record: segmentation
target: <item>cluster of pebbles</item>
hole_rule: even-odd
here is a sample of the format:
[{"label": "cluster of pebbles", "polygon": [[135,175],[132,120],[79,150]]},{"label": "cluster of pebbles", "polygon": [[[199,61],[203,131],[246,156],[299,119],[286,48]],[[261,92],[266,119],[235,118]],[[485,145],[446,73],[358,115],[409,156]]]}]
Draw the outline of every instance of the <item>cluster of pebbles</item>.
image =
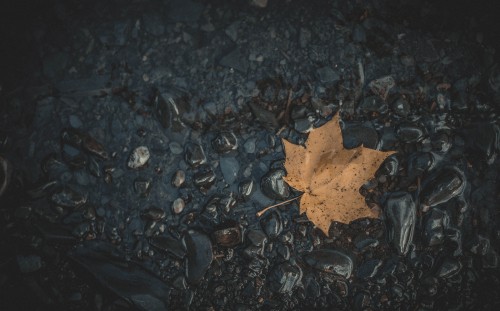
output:
[{"label": "cluster of pebbles", "polygon": [[[92,5],[56,1],[30,29],[42,63],[22,87],[9,92],[0,91],[0,247],[0,310],[63,308],[67,310],[408,310],[494,309],[499,306],[500,274],[499,162],[500,140],[500,70],[495,52],[472,27],[468,32],[429,32],[413,27],[413,19],[402,15],[413,3],[383,6],[383,1],[369,1],[363,6],[339,0],[306,6],[296,1],[254,1],[242,8],[240,1],[170,1],[160,4],[153,1],[137,1],[125,7],[119,0]],[[285,183],[283,139],[303,145],[309,131],[327,122],[336,113],[341,113],[344,146],[397,151],[383,162],[375,176],[360,189],[370,207],[381,210],[381,219],[361,219],[348,224],[333,223],[327,237],[299,211],[297,200],[275,208],[258,217],[255,213],[268,206],[300,195]],[[437,18],[423,7],[421,20]],[[54,18],[61,24],[48,25],[43,18]],[[93,14],[106,21],[98,23]]]}]

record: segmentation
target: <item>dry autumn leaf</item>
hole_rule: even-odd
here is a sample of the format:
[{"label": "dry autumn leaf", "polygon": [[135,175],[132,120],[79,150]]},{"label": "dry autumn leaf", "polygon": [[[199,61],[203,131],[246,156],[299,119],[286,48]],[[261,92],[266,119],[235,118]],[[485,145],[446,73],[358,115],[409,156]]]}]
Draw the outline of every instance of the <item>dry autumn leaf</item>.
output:
[{"label": "dry autumn leaf", "polygon": [[327,235],[332,221],[347,223],[359,218],[367,217],[376,218],[379,214],[367,206],[364,198],[359,192],[360,187],[374,176],[375,172],[385,158],[395,152],[384,152],[366,148],[362,146],[352,149],[344,149],[342,141],[342,135],[337,114],[331,121],[322,126],[311,131],[304,147],[300,145],[295,145],[283,139],[286,157],[285,166],[287,173],[284,179],[292,187],[304,193],[300,199],[300,213],[305,212],[308,218]]}]

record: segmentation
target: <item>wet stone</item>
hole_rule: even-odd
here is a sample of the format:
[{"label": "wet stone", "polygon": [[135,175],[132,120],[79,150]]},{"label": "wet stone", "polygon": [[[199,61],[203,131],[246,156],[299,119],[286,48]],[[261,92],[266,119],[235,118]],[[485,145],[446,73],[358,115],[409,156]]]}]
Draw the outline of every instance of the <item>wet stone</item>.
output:
[{"label": "wet stone", "polygon": [[250,138],[245,142],[244,146],[243,146],[246,153],[253,154],[255,152],[256,148],[256,139],[254,138]]},{"label": "wet stone", "polygon": [[366,261],[358,267],[356,274],[357,277],[362,279],[373,278],[377,273],[379,269],[382,265],[383,264],[382,260],[378,259],[372,259],[367,261]]},{"label": "wet stone", "polygon": [[274,239],[280,235],[283,229],[283,226],[281,216],[278,212],[273,210],[272,212],[271,212],[262,219],[260,223],[262,228],[266,234],[270,239]]},{"label": "wet stone", "polygon": [[172,210],[175,214],[179,214],[183,211],[185,207],[185,203],[183,199],[181,198],[177,198],[172,204]]},{"label": "wet stone", "polygon": [[82,146],[88,152],[93,155],[97,156],[102,159],[108,159],[108,154],[103,145],[95,140],[94,138],[88,135],[85,135]]},{"label": "wet stone", "polygon": [[206,157],[204,152],[201,146],[197,144],[192,143],[188,143],[185,148],[185,159],[186,161],[190,166],[194,168],[206,163]]},{"label": "wet stone", "polygon": [[396,192],[390,194],[386,200],[384,209],[386,217],[386,221],[388,233],[387,235],[390,242],[396,249],[399,255],[404,255],[408,252],[410,244],[412,243],[416,222],[416,206],[411,195],[405,192]]},{"label": "wet stone", "polygon": [[42,258],[40,256],[36,255],[18,255],[17,254],[16,259],[19,269],[22,273],[31,273],[40,270],[43,266]]},{"label": "wet stone", "polygon": [[411,110],[411,106],[407,99],[403,97],[398,97],[392,104],[391,106],[393,111],[398,115],[402,117],[406,117],[410,114]]},{"label": "wet stone", "polygon": [[236,150],[238,147],[238,141],[234,133],[230,132],[220,132],[212,142],[213,147],[217,153],[222,154],[230,152]]},{"label": "wet stone", "polygon": [[71,126],[71,127],[76,128],[81,128],[83,125],[83,123],[80,118],[76,115],[70,115],[69,118],[69,122]]},{"label": "wet stone", "polygon": [[426,238],[429,246],[433,246],[441,244],[444,242],[445,236],[444,230],[449,226],[450,219],[448,214],[441,210],[437,208],[432,208],[426,216],[424,220],[424,235]]},{"label": "wet stone", "polygon": [[370,96],[362,99],[361,103],[359,104],[359,108],[362,112],[367,113],[373,112],[384,113],[388,110],[387,104],[386,104],[377,96]]},{"label": "wet stone", "polygon": [[294,128],[297,132],[302,133],[306,133],[310,132],[313,128],[313,124],[315,120],[314,117],[305,117],[307,118],[302,118],[294,120]]},{"label": "wet stone", "polygon": [[89,157],[89,160],[87,164],[87,167],[91,175],[98,178],[102,176],[102,174],[100,166],[94,158],[95,157]]},{"label": "wet stone", "polygon": [[166,215],[164,210],[160,208],[156,207],[150,207],[143,211],[141,214],[142,217],[148,220],[154,221],[158,221],[164,219]]},{"label": "wet stone", "polygon": [[352,272],[353,268],[353,262],[351,258],[345,254],[339,251],[327,249],[322,250],[316,250],[304,256],[305,262],[310,266],[316,269],[327,272],[337,274],[346,278],[349,278]]},{"label": "wet stone", "polygon": [[134,149],[131,154],[128,161],[128,167],[132,169],[139,169],[145,166],[148,161],[150,157],[150,153],[148,148],[145,146],[141,146]]},{"label": "wet stone", "polygon": [[393,77],[391,76],[386,76],[375,80],[371,81],[368,85],[372,92],[377,95],[381,98],[385,100],[386,99],[389,92],[395,85],[395,81]]},{"label": "wet stone", "polygon": [[201,190],[199,191],[206,192],[213,185],[216,179],[216,175],[210,167],[202,167],[202,169],[193,176],[193,181],[195,185],[196,186]]},{"label": "wet stone", "polygon": [[220,160],[220,167],[225,180],[227,184],[233,184],[236,180],[238,176],[240,166],[238,160],[234,157],[221,157]]},{"label": "wet stone", "polygon": [[266,196],[273,199],[280,200],[288,198],[290,194],[290,187],[285,182],[282,178],[286,175],[285,170],[281,169],[274,169],[269,171],[266,175],[262,177],[261,182],[261,189]]},{"label": "wet stone", "polygon": [[149,239],[149,243],[156,249],[164,253],[172,256],[176,258],[181,259],[185,257],[186,253],[186,248],[182,241],[169,236],[154,236]]},{"label": "wet stone", "polygon": [[135,180],[134,181],[134,189],[137,194],[141,197],[144,198],[148,196],[151,189],[151,181],[150,179],[138,178]]},{"label": "wet stone", "polygon": [[302,277],[302,270],[298,266],[287,263],[283,263],[274,268],[271,272],[269,278],[270,285],[272,290],[284,294],[290,294],[298,283],[299,283]]},{"label": "wet stone", "polygon": [[253,190],[254,184],[253,180],[248,180],[241,182],[239,186],[239,192],[242,197],[247,198],[252,194]]},{"label": "wet stone", "polygon": [[328,66],[317,69],[316,73],[319,79],[322,83],[332,83],[336,82],[340,80],[340,75],[336,72],[331,68],[331,67]]},{"label": "wet stone", "polygon": [[437,175],[429,176],[430,181],[426,181],[421,194],[423,204],[427,206],[434,206],[446,202],[462,193],[466,185],[465,177],[461,172],[454,168],[446,168],[440,171],[439,171]]},{"label": "wet stone", "polygon": [[181,187],[184,183],[186,178],[185,172],[182,170],[177,170],[172,179],[172,185],[176,187],[177,188]]},{"label": "wet stone", "polygon": [[217,230],[213,232],[212,236],[216,244],[223,247],[234,247],[242,242],[242,236],[240,227],[235,223],[229,223],[220,226]]},{"label": "wet stone", "polygon": [[86,239],[90,233],[91,231],[91,224],[88,222],[84,222],[75,226],[71,232],[74,237],[81,239]]},{"label": "wet stone", "polygon": [[447,257],[439,267],[436,273],[436,276],[442,278],[450,278],[454,276],[459,273],[462,267],[461,261],[457,260],[459,259]]},{"label": "wet stone", "polygon": [[83,135],[81,132],[74,129],[64,129],[61,133],[61,140],[64,144],[68,144],[76,148],[80,148],[83,142]]},{"label": "wet stone", "polygon": [[180,144],[176,142],[173,142],[169,143],[169,148],[172,154],[177,155],[178,155],[182,154],[184,150]]},{"label": "wet stone", "polygon": [[54,193],[51,198],[53,203],[59,206],[70,208],[76,208],[81,206],[86,203],[87,197],[75,191],[70,188],[64,188],[58,192]]},{"label": "wet stone", "polygon": [[184,238],[187,249],[186,277],[189,284],[197,284],[201,280],[213,261],[212,244],[208,236],[200,232],[193,230],[189,230]]},{"label": "wet stone", "polygon": [[172,284],[174,287],[180,290],[186,290],[188,285],[187,286],[186,278],[182,275],[178,275],[174,280]]},{"label": "wet stone", "polygon": [[407,143],[412,143],[417,142],[423,139],[424,137],[424,129],[417,125],[409,123],[403,123],[398,126],[396,133],[397,137],[401,140]]},{"label": "wet stone", "polygon": [[247,238],[254,246],[258,246],[259,247],[264,246],[267,242],[267,237],[265,233],[263,231],[259,230],[249,230],[247,234]]},{"label": "wet stone", "polygon": [[348,149],[358,147],[362,145],[367,148],[376,149],[379,140],[377,131],[372,127],[362,125],[354,124],[348,126],[342,131],[343,143],[344,147]]},{"label": "wet stone", "polygon": [[10,162],[5,158],[1,156],[0,157],[0,198],[2,195],[7,189],[10,183],[11,178],[12,174],[12,168]]}]

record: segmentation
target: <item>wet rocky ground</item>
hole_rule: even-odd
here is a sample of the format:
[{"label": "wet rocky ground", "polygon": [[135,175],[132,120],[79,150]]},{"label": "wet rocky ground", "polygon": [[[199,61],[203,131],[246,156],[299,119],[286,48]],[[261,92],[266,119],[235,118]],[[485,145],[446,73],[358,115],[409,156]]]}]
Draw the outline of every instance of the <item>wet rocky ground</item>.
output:
[{"label": "wet rocky ground", "polygon": [[[154,1],[54,1],[22,2],[2,14],[4,52],[0,92],[0,310],[496,310],[500,305],[499,148],[500,66],[498,62],[498,30],[491,24],[493,13],[485,0],[473,3],[400,1],[218,1],[188,0]],[[341,114],[345,148],[363,145],[374,149],[398,151],[384,162],[373,179],[360,189],[370,207],[382,210],[382,219],[361,219],[348,225],[333,223],[327,237],[301,214],[296,201],[277,207],[257,218],[256,213],[265,207],[300,195],[284,183],[282,138],[301,145],[311,129],[323,125],[337,112]]]}]

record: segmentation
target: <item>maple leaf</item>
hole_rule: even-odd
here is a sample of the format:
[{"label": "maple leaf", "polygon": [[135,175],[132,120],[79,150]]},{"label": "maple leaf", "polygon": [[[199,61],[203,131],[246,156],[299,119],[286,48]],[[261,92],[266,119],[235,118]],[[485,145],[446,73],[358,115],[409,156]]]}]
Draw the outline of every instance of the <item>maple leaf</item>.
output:
[{"label": "maple leaf", "polygon": [[304,147],[282,140],[286,153],[285,168],[288,174],[283,178],[289,185],[298,190],[304,192],[300,199],[300,213],[305,213],[309,219],[327,235],[332,221],[342,222],[347,224],[356,219],[367,217],[378,218],[378,213],[367,206],[364,198],[359,192],[359,188],[372,177],[385,158],[395,152],[384,152],[366,148],[362,146],[352,149],[344,149],[342,141],[342,134],[339,123],[338,113],[331,121],[322,126],[311,131]]}]

